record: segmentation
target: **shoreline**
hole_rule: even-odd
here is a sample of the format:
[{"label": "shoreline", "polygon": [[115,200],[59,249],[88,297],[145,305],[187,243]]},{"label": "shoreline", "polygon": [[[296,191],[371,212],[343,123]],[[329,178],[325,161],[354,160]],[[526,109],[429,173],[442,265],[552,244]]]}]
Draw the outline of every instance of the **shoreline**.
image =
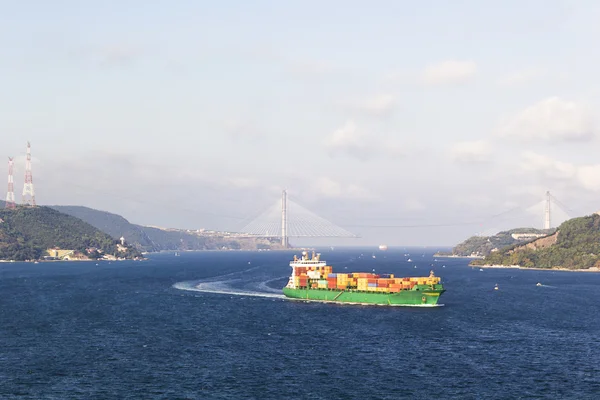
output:
[{"label": "shoreline", "polygon": [[316,248],[289,248],[285,249],[209,249],[187,250],[172,250],[150,251],[142,252],[142,254],[163,254],[176,253],[199,252],[275,252],[279,251],[283,252],[290,251],[316,251]]},{"label": "shoreline", "polygon": [[467,256],[453,255],[449,255],[439,254],[437,253],[433,255],[433,257],[442,258],[452,258],[471,259],[484,259],[484,257],[482,256]]},{"label": "shoreline", "polygon": [[0,263],[41,263],[64,262],[93,262],[93,261],[97,262],[130,261],[140,261],[147,260],[147,258],[140,258],[136,259],[133,258],[129,259],[82,259],[60,260],[0,260]]},{"label": "shoreline", "polygon": [[559,268],[555,267],[551,268],[529,267],[524,267],[517,265],[512,265],[508,266],[504,265],[469,265],[469,267],[474,268],[478,268],[501,269],[512,269],[527,270],[550,271],[576,272],[600,272],[600,269],[596,268],[597,269],[575,269]]}]

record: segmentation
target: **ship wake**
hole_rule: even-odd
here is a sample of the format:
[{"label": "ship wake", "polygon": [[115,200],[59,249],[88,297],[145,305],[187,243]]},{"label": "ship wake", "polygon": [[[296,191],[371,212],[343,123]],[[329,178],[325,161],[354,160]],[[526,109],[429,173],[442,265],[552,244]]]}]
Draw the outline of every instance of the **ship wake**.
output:
[{"label": "ship wake", "polygon": [[285,299],[285,296],[280,292],[276,294],[275,290],[267,286],[268,281],[258,283],[258,288],[265,291],[242,289],[233,287],[233,284],[242,280],[240,279],[229,279],[231,280],[211,281],[187,281],[175,283],[173,286],[175,289],[198,292],[206,293],[221,294],[239,296],[245,296],[269,298],[281,299]]}]

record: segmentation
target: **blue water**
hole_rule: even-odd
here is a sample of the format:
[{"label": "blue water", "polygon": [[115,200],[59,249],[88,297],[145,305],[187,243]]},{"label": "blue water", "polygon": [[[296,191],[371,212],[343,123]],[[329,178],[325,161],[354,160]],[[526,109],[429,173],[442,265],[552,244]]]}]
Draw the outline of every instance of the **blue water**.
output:
[{"label": "blue water", "polygon": [[[422,249],[392,249],[372,259],[370,250],[337,250],[323,253],[337,271],[372,271],[405,275],[425,275],[432,269],[442,277],[448,291],[441,298],[444,307],[420,308],[339,305],[291,301],[281,298],[280,288],[286,284],[291,252],[213,252],[152,255],[147,262],[80,263],[0,264],[0,398],[39,399],[99,398],[138,399],[293,399],[502,398],[554,398],[592,399],[600,397],[600,274],[564,272],[472,269],[462,259],[437,259]],[[408,251],[413,262],[407,263],[404,252]],[[194,290],[199,283],[203,291]]]}]

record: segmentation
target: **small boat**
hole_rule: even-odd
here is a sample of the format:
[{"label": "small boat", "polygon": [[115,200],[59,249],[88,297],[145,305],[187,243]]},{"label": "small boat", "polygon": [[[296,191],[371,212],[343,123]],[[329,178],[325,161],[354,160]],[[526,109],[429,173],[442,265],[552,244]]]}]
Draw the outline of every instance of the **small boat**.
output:
[{"label": "small boat", "polygon": [[499,290],[498,284],[496,284],[494,288],[494,290]]},{"label": "small boat", "polygon": [[536,285],[536,286],[541,287],[539,286],[544,286],[542,284],[538,282]]},{"label": "small boat", "polygon": [[408,262],[412,262],[412,259],[409,258],[407,261]]},{"label": "small boat", "polygon": [[479,271],[481,272],[485,271],[484,270],[480,268]]},{"label": "small boat", "polygon": [[175,256],[178,257],[176,256],[180,256],[179,252],[175,252]]}]

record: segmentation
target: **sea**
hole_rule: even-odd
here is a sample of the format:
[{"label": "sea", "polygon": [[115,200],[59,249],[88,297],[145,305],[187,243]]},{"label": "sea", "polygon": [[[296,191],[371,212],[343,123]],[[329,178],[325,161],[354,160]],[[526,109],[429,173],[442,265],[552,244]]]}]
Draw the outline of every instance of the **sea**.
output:
[{"label": "sea", "polygon": [[331,304],[286,300],[281,293],[291,270],[288,263],[295,252],[194,252],[149,254],[146,261],[94,262],[0,263],[0,399],[515,399],[600,399],[600,273],[471,268],[468,259],[437,258],[429,248],[391,248],[385,252],[372,248],[322,248],[322,257],[338,272],[362,272],[391,273],[401,276],[427,276],[432,269],[447,288],[438,307],[397,307]]}]

